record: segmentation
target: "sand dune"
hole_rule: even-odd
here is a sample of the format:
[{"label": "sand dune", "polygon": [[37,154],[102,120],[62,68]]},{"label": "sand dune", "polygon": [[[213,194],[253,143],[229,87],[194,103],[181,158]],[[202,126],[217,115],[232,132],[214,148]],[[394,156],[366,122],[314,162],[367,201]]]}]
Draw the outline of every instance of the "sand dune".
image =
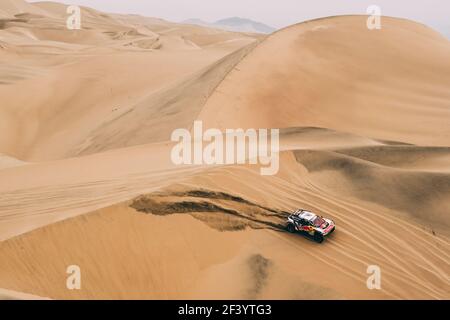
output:
[{"label": "sand dune", "polygon": [[[289,127],[312,126],[329,128],[374,138],[427,145],[448,146],[450,139],[448,102],[450,97],[449,85],[450,81],[450,44],[447,39],[425,26],[404,20],[384,18],[384,28],[379,32],[372,32],[366,28],[366,17],[349,16],[329,19],[321,19],[290,27],[275,33],[266,40],[232,71],[211,98],[199,117],[212,127],[257,127]],[[223,108],[237,104],[240,108]]]},{"label": "sand dune", "polygon": [[[125,298],[120,292],[128,292],[127,297],[142,298],[300,298],[446,298],[448,294],[445,278],[448,273],[448,240],[442,235],[433,235],[430,229],[403,219],[393,211],[352,197],[344,197],[325,189],[288,153],[283,158],[283,170],[277,178],[261,179],[257,170],[250,168],[218,168],[191,177],[170,187],[126,203],[52,225],[4,242],[0,249],[1,258],[9,257],[8,264],[3,267],[1,282],[10,287],[57,298]],[[304,207],[330,216],[339,224],[339,231],[322,247],[307,239],[281,232],[284,213],[294,207]],[[86,286],[81,292],[71,292],[64,288],[64,275],[57,272],[67,264],[80,264],[86,273]],[[381,293],[365,289],[365,266],[372,263],[382,265],[385,279]],[[33,254],[25,258],[36,268],[32,275],[19,262],[25,259],[24,254]],[[56,276],[60,285],[49,287],[46,283]],[[30,251],[26,246],[40,242],[43,247]],[[48,254],[60,256],[57,264],[46,258]],[[50,279],[37,283],[32,281],[37,274],[40,279]],[[22,246],[26,247],[18,256],[13,254]],[[17,272],[21,274],[22,278],[10,277]],[[184,268],[177,267],[182,260]]]},{"label": "sand dune", "polygon": [[[37,3],[36,10],[48,13],[38,17],[23,13],[20,22],[7,22],[2,29],[2,38],[8,44],[5,61],[0,67],[0,95],[10,102],[2,108],[0,124],[3,133],[0,139],[0,151],[22,160],[45,160],[72,157],[86,149],[100,151],[110,148],[111,131],[105,132],[118,119],[132,112],[132,118],[126,117],[127,125],[120,125],[125,129],[137,116],[143,122],[141,109],[148,108],[144,118],[152,118],[155,114],[155,104],[161,109],[166,100],[177,100],[176,96],[189,89],[186,85],[211,70],[227,72],[227,68],[214,66],[218,61],[240,49],[253,44],[258,38],[246,35],[197,27],[179,25],[160,20],[131,16],[129,21],[123,16],[108,15],[88,8],[82,8],[84,29],[80,30],[66,30],[65,5],[49,3]],[[135,143],[119,136],[114,142],[114,148],[162,140],[152,134],[151,123],[144,126],[140,123],[130,130],[137,136]],[[214,84],[207,81],[196,81],[198,88],[205,82],[203,97],[196,97],[191,101],[193,118]],[[98,141],[99,134],[108,135],[104,141]],[[114,131],[113,136],[131,134]],[[15,98],[19,89],[23,92],[20,98]],[[225,76],[218,73],[216,82]],[[192,34],[194,38],[190,39],[186,34]],[[231,57],[229,65],[234,61]]]},{"label": "sand dune", "polygon": [[[329,151],[284,151],[281,161],[281,171],[276,177],[262,178],[254,167],[234,167],[175,171],[175,177],[157,167],[154,174],[137,174],[95,184],[86,182],[71,186],[52,182],[59,187],[53,189],[37,187],[28,191],[29,203],[24,202],[24,191],[17,192],[25,207],[14,206],[11,224],[3,224],[3,228],[17,230],[32,218],[17,215],[30,205],[42,225],[74,214],[69,207],[80,208],[84,204],[106,204],[109,196],[116,197],[109,202],[117,201],[120,194],[125,198],[142,192],[145,187],[155,190],[128,202],[48,226],[4,242],[0,247],[0,255],[9,261],[3,268],[1,281],[5,287],[55,298],[212,298],[359,298],[446,298],[448,294],[445,278],[448,273],[448,227],[433,226],[426,211],[412,219],[405,219],[406,212],[395,210],[360,195],[353,179],[338,178],[338,186],[329,183],[337,180],[332,172],[323,178],[310,168],[307,159],[297,156],[303,152],[336,154]],[[289,235],[281,230],[286,213],[297,207],[307,208],[333,218],[339,226],[339,231],[322,247],[305,238]],[[81,292],[66,291],[63,280],[65,275],[56,271],[71,263],[81,263],[90,280]],[[365,267],[368,263],[381,265],[386,274],[383,290],[379,293],[365,290]],[[31,245],[37,242],[44,245],[31,256],[14,255],[18,246]],[[368,195],[381,196],[384,189],[371,187],[372,179],[368,179],[364,189]],[[60,278],[60,286],[48,286],[46,280],[37,284],[31,280],[37,275],[42,279]],[[90,156],[93,165],[104,162],[99,157],[112,158],[112,151],[102,155]],[[35,273],[30,274],[20,266],[24,258],[35,267]],[[60,173],[54,172],[58,180],[68,171],[75,175],[62,160]],[[138,171],[137,153],[129,149],[123,156],[134,154],[135,164],[126,164]],[[46,258],[49,253],[63,258],[56,264]],[[124,281],[136,274],[147,280]],[[158,251],[161,247],[170,248],[163,257]],[[312,137],[311,130],[295,130]],[[183,261],[184,269],[178,270],[176,261]],[[103,277],[105,265],[111,278]],[[25,276],[18,279],[11,275],[16,272]],[[312,129],[320,136],[323,130]],[[9,203],[14,204],[12,196],[8,195]],[[165,162],[154,158],[151,163]],[[126,256],[129,264],[121,265]],[[442,208],[430,208],[429,213]],[[36,172],[45,169],[41,164]],[[48,169],[56,169],[54,162]],[[403,201],[401,193],[396,201]],[[131,257],[128,248],[134,248]],[[23,254],[32,253],[26,248]],[[147,167],[141,162],[141,170]],[[73,179],[67,173],[65,179]]]},{"label": "sand dune", "polygon": [[79,145],[76,154],[87,154],[117,148],[167,140],[173,130],[177,128],[189,128],[209,96],[227,73],[234,67],[237,62],[243,58],[254,46],[246,46],[203,69],[159,90],[145,98],[129,109],[121,110],[108,121],[98,128],[91,132],[84,142]]},{"label": "sand dune", "polygon": [[[0,288],[0,299],[36,299],[40,297],[67,299],[198,299],[449,299],[449,258],[450,148],[449,114],[450,89],[449,41],[430,29],[410,21],[386,18],[384,28],[379,33],[367,31],[364,17],[351,16],[321,19],[289,27],[264,39],[257,35],[228,32],[133,15],[108,14],[83,7],[87,28],[75,33],[64,29],[65,6],[48,2],[30,4],[16,0],[7,0],[0,4],[0,97]],[[244,165],[216,166],[176,166],[170,160],[170,134],[174,128],[189,128],[197,118],[210,128],[280,128],[280,172],[274,176],[260,176],[258,166]],[[285,217],[296,208],[305,208],[335,220],[338,230],[321,246],[305,237],[284,232]],[[82,268],[82,290],[66,289],[66,267],[75,264]],[[382,267],[382,290],[368,290],[366,269],[370,264]]]},{"label": "sand dune", "polygon": [[2,0],[2,3],[0,9],[0,17],[10,18],[16,15],[17,14],[25,13],[36,14],[41,14],[45,13],[39,8],[34,5],[30,4],[23,0]]}]

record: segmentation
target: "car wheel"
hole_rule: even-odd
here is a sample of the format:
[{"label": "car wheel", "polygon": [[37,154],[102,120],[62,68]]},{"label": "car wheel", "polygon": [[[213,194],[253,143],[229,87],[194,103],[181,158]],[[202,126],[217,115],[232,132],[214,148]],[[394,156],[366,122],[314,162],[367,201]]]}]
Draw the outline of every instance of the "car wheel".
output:
[{"label": "car wheel", "polygon": [[324,240],[324,238],[322,234],[317,232],[314,235],[314,241],[316,241],[318,243],[322,243]]},{"label": "car wheel", "polygon": [[295,233],[296,229],[295,231],[295,226],[291,223],[289,223],[287,227],[287,231],[291,233]]}]

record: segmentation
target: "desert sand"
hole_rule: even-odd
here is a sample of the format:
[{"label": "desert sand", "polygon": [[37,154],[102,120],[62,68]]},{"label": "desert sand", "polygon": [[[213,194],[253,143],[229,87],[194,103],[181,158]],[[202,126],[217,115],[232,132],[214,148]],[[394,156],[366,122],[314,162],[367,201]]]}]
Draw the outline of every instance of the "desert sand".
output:
[{"label": "desert sand", "polygon": [[[29,4],[19,0],[7,0],[0,3],[0,289],[0,298],[17,299],[450,299],[450,42],[432,29],[411,21],[384,17],[382,30],[368,31],[365,16],[329,17],[295,25],[266,36],[230,32],[132,15],[107,14],[83,7],[83,30],[65,29],[65,6],[49,2]],[[208,128],[280,128],[280,170],[276,176],[261,176],[257,165],[175,166],[170,159],[172,130],[191,127],[194,120],[201,120]],[[335,220],[338,230],[322,244],[285,232],[286,215],[301,207]],[[82,290],[66,289],[66,267],[78,264],[82,273]],[[380,265],[382,272],[382,290],[367,290],[367,266]]]}]

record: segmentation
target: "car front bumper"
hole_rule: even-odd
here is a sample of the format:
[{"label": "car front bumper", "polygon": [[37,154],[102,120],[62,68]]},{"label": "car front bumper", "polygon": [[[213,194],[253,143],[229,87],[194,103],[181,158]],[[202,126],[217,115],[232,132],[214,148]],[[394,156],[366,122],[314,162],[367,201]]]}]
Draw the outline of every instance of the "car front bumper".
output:
[{"label": "car front bumper", "polygon": [[335,231],[336,227],[335,225],[328,227],[323,234],[324,236],[328,236],[332,234]]}]

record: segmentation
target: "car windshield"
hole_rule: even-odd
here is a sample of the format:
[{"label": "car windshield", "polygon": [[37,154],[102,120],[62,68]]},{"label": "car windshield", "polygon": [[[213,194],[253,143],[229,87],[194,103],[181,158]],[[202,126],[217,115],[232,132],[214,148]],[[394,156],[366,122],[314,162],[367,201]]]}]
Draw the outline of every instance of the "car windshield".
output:
[{"label": "car windshield", "polygon": [[314,226],[319,227],[325,223],[325,220],[321,217],[316,217],[313,222]]}]

